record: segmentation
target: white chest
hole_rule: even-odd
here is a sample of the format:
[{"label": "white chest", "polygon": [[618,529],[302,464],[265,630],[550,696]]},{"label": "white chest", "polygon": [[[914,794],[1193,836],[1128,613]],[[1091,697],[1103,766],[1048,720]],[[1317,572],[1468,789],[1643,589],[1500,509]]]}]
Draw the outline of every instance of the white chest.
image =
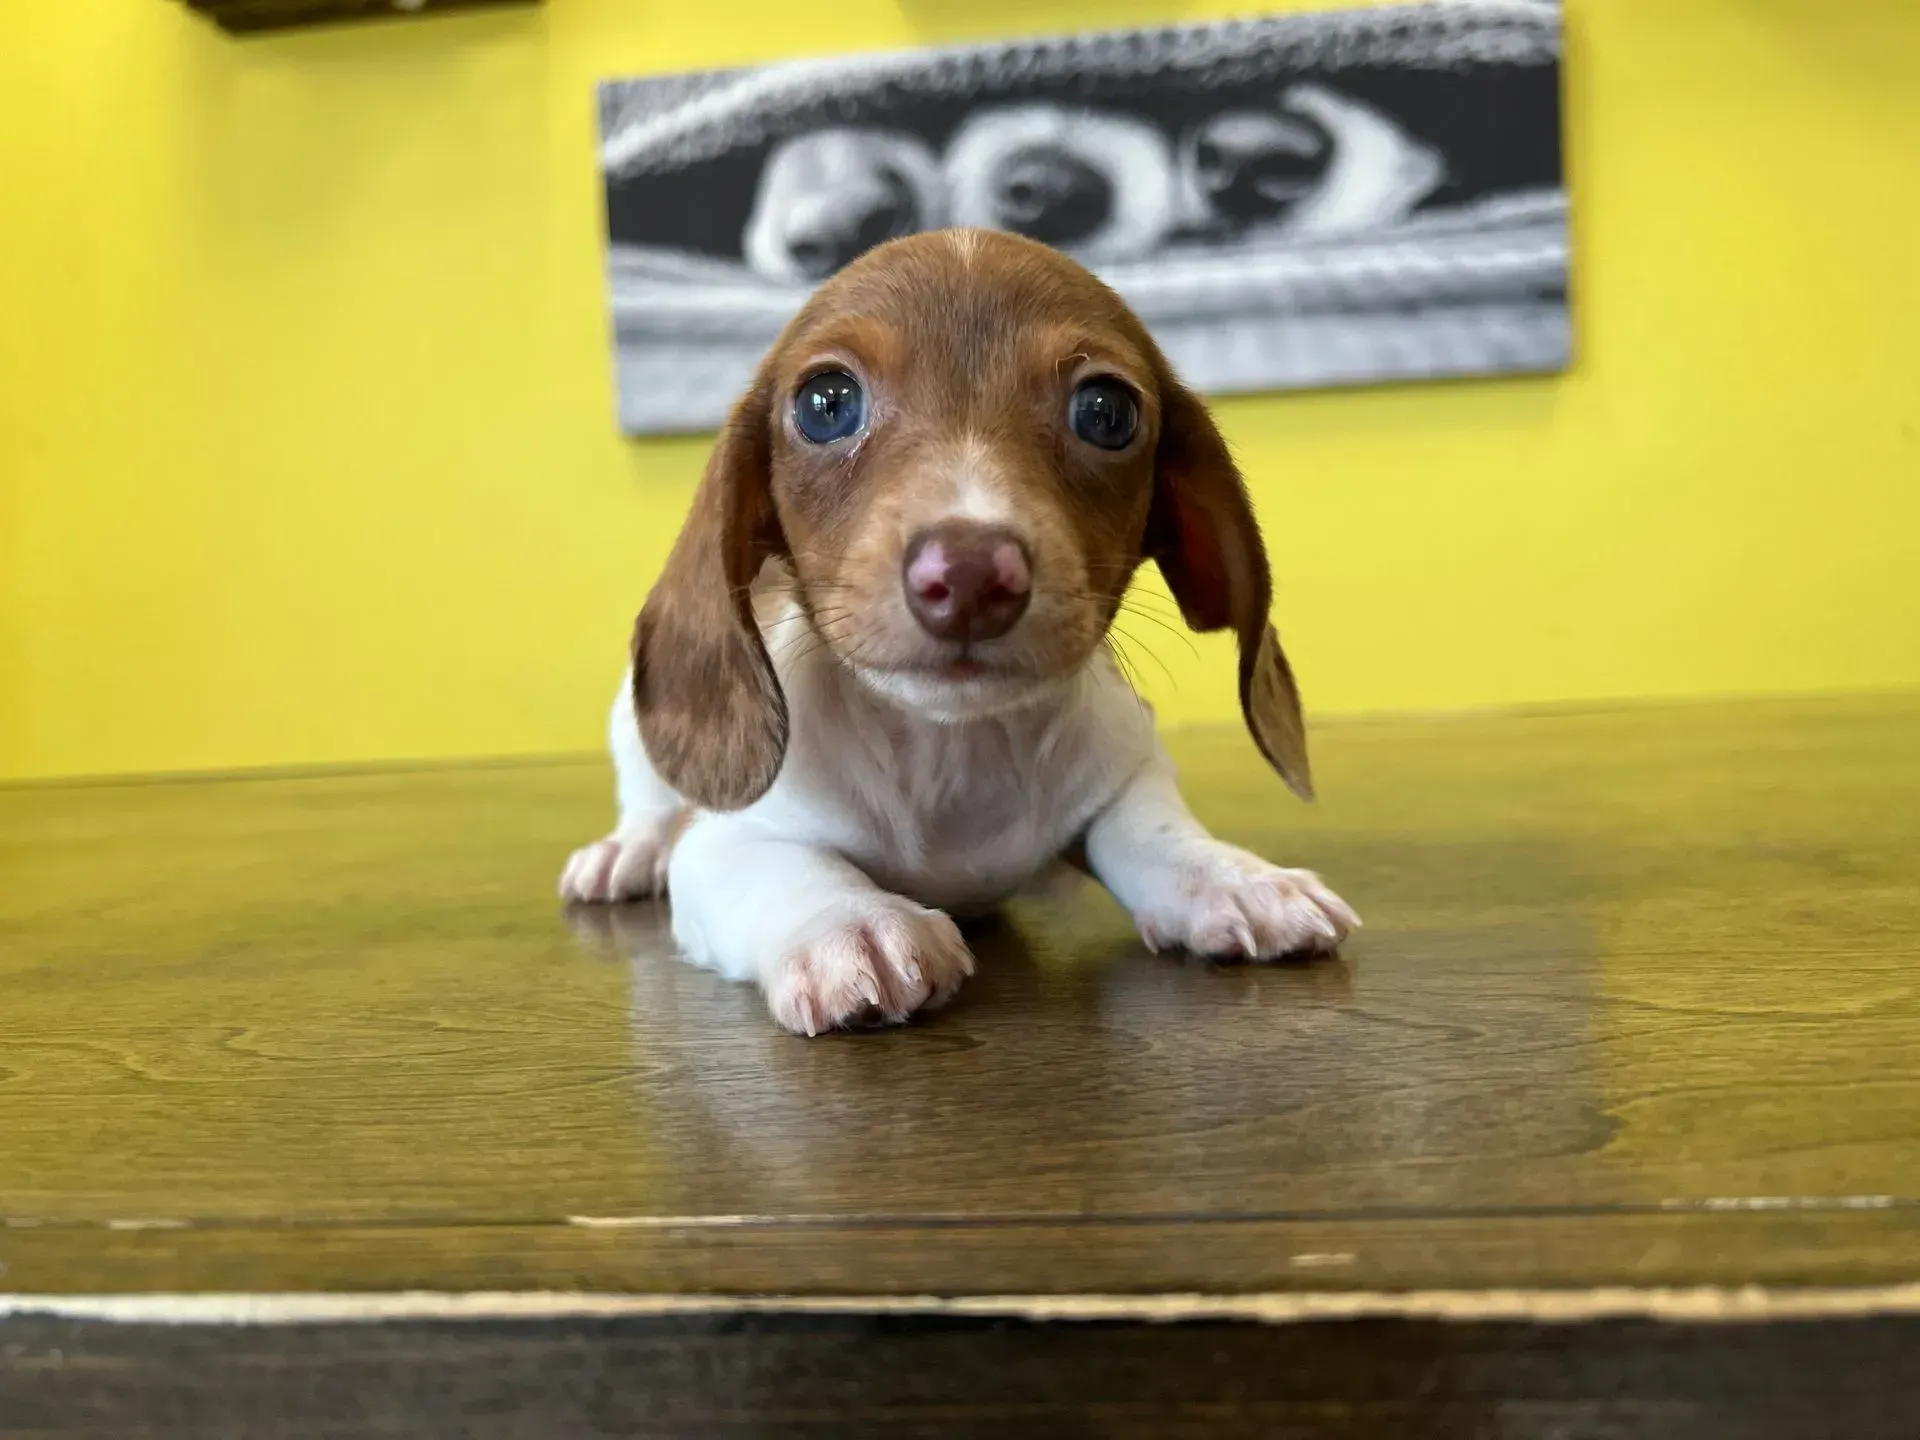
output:
[{"label": "white chest", "polygon": [[821,706],[817,690],[796,693],[789,753],[780,780],[765,803],[770,818],[800,838],[836,849],[885,888],[941,909],[990,904],[1006,897],[1053,863],[1152,752],[1151,720],[1129,691],[1110,692],[1105,674],[1094,674],[1058,706],[958,724],[938,724],[843,701]]}]

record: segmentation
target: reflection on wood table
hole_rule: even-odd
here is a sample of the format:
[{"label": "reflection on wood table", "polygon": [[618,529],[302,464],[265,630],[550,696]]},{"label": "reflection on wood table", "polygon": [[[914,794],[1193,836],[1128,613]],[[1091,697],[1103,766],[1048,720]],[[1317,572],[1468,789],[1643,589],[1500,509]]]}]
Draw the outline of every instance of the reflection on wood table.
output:
[{"label": "reflection on wood table", "polygon": [[1148,955],[1115,905],[1090,884],[1021,901],[975,934],[981,974],[949,1011],[906,1029],[798,1041],[773,1029],[754,992],[673,960],[662,908],[562,913],[550,898],[554,866],[608,811],[600,763],[0,790],[0,1214],[39,1226],[0,1236],[14,1287],[161,1286],[242,1270],[325,1284],[328,1246],[360,1284],[534,1282],[542,1266],[625,1288],[780,1290],[1060,1288],[1226,1286],[1556,1279],[1869,1278],[1893,1263],[1887,1236],[1912,1238],[1920,1181],[1920,704],[1834,701],[1330,726],[1318,739],[1325,799],[1305,808],[1264,777],[1240,735],[1202,730],[1176,742],[1198,809],[1227,836],[1329,875],[1370,921],[1338,961],[1232,968]]}]

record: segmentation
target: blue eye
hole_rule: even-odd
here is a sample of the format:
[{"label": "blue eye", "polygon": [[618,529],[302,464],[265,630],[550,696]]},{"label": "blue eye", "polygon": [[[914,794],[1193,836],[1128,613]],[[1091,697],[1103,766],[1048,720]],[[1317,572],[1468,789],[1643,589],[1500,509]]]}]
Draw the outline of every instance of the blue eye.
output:
[{"label": "blue eye", "polygon": [[796,427],[807,440],[815,444],[826,445],[848,438],[860,430],[865,418],[864,395],[858,381],[844,371],[826,371],[811,377],[800,385],[795,397],[794,418]]},{"label": "blue eye", "polygon": [[1138,405],[1131,391],[1119,381],[1108,378],[1096,378],[1083,383],[1074,391],[1069,408],[1069,419],[1072,430],[1080,439],[1100,448],[1117,451],[1126,448],[1135,436],[1138,424]]}]

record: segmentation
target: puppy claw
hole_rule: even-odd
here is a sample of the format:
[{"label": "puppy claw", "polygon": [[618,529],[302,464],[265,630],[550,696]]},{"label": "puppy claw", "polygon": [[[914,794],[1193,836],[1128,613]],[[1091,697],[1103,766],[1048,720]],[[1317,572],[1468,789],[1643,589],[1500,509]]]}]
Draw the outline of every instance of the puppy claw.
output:
[{"label": "puppy claw", "polygon": [[1261,962],[1304,952],[1326,953],[1337,949],[1360,918],[1310,871],[1283,869],[1226,844],[1216,844],[1182,867],[1177,882],[1159,902],[1135,918],[1141,935],[1151,949],[1176,945],[1198,955],[1238,955]]},{"label": "puppy claw", "polygon": [[783,1028],[812,1036],[838,1029],[904,1021],[917,1012],[945,1004],[973,969],[973,960],[950,917],[889,895],[836,910],[798,939],[775,966],[765,985],[769,1008]]},{"label": "puppy claw", "polygon": [[563,868],[557,886],[560,898],[571,903],[614,903],[645,898],[665,893],[666,865],[678,827],[678,817],[670,816],[660,820],[626,827],[573,853]]}]

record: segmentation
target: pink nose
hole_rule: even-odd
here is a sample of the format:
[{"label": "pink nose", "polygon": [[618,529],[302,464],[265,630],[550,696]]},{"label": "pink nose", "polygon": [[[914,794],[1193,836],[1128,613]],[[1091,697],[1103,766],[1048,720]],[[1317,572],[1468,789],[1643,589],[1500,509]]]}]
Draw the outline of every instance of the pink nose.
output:
[{"label": "pink nose", "polygon": [[913,536],[906,550],[903,580],[907,605],[922,628],[935,639],[967,643],[996,639],[1011,630],[1025,611],[1031,598],[1031,565],[1025,546],[1010,530],[969,521],[951,519]]}]

